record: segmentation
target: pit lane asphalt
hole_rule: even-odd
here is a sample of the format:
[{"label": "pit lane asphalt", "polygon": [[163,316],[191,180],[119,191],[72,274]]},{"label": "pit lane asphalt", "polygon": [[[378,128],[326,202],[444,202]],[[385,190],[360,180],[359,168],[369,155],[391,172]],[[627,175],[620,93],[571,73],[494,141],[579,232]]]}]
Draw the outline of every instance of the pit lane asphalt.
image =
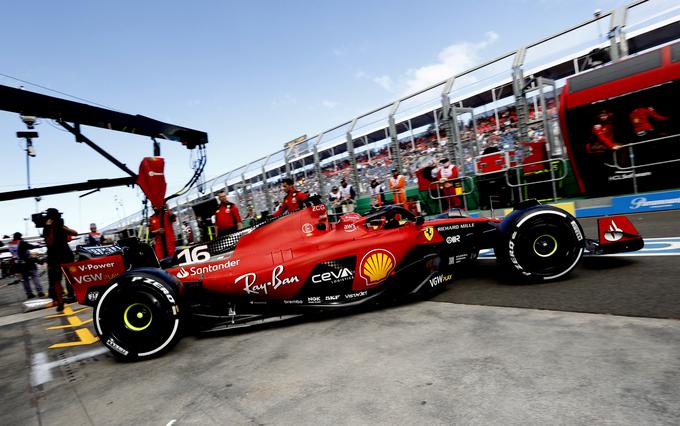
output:
[{"label": "pit lane asphalt", "polygon": [[[677,313],[678,256],[658,257],[588,259],[566,280],[550,285],[522,286],[495,282],[494,261],[480,261],[476,275],[460,276],[454,286],[430,300],[379,310],[291,323],[206,337],[186,336],[172,352],[161,358],[138,363],[117,363],[99,343],[48,349],[51,345],[82,340],[70,323],[91,319],[91,311],[78,312],[80,306],[71,306],[73,315],[47,318],[55,309],[18,314],[22,293],[20,284],[2,287],[8,281],[0,281],[0,396],[0,424],[80,425],[89,424],[271,424],[680,424],[680,322]],[[680,213],[635,215],[634,223],[646,237],[679,236]],[[594,235],[594,221],[583,220],[587,235]],[[655,318],[592,314],[582,312],[614,313]],[[91,324],[82,324],[76,328],[91,330]],[[62,324],[63,330],[45,330]]]},{"label": "pit lane asphalt", "polygon": [[[481,260],[472,268],[459,274],[455,285],[445,292],[433,298],[434,301],[476,305],[500,306],[647,317],[680,319],[680,256],[600,257],[585,257],[580,265],[565,278],[555,283],[524,285],[505,279],[493,260]],[[680,237],[680,212],[660,212],[627,216],[645,238],[669,237]],[[588,238],[597,238],[596,218],[579,219]]]}]

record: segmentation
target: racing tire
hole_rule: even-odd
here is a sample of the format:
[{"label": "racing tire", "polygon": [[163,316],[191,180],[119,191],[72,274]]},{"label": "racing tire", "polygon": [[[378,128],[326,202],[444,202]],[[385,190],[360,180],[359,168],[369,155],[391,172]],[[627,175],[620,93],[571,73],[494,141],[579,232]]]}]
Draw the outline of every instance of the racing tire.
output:
[{"label": "racing tire", "polygon": [[172,285],[170,276],[163,272],[155,273],[133,271],[121,275],[113,280],[99,299],[94,311],[94,327],[102,343],[119,359],[129,361],[138,360],[160,356],[172,348],[180,338],[184,322],[181,314],[176,287]]},{"label": "racing tire", "polygon": [[496,251],[501,266],[513,276],[520,278],[526,282],[543,282],[555,280],[569,273],[579,262],[584,252],[585,244],[584,234],[580,225],[572,215],[562,209],[546,206],[542,206],[517,212],[508,217],[501,227],[503,236],[500,244]]}]

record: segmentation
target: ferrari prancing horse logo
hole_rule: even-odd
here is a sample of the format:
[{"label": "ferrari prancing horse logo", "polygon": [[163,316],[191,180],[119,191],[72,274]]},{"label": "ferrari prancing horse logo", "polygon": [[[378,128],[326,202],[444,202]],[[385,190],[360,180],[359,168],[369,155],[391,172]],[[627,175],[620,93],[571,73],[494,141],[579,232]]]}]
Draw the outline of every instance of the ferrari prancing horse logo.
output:
[{"label": "ferrari prancing horse logo", "polygon": [[434,231],[433,227],[426,227],[424,230],[424,234],[425,238],[429,241],[431,241],[434,235]]}]

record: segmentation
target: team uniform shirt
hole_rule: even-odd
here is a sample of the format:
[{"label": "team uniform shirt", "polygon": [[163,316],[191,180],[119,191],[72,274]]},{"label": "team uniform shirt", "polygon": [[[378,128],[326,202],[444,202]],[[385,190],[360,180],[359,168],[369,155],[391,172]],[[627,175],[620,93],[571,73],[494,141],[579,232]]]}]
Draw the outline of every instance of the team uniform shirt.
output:
[{"label": "team uniform shirt", "polygon": [[85,243],[89,246],[94,246],[101,245],[102,241],[102,234],[98,232],[90,232],[85,239]]},{"label": "team uniform shirt", "polygon": [[238,223],[242,222],[240,214],[236,205],[232,203],[225,204],[221,204],[217,210],[215,214],[215,224],[219,232],[220,231],[225,231],[236,230]]},{"label": "team uniform shirt", "polygon": [[371,196],[372,205],[377,206],[382,206],[382,195],[384,192],[384,188],[382,184],[379,184],[374,187],[370,186],[369,188],[370,198]]},{"label": "team uniform shirt", "polygon": [[598,141],[605,145],[607,148],[614,149],[617,145],[613,139],[613,126],[610,122],[605,124],[594,124],[592,131]]},{"label": "team uniform shirt", "polygon": [[634,132],[639,136],[644,136],[647,132],[655,130],[650,122],[649,117],[662,121],[670,119],[668,117],[658,114],[653,107],[648,107],[646,108],[637,108],[630,113],[630,119]]},{"label": "team uniform shirt", "polygon": [[458,173],[457,168],[455,165],[451,164],[447,167],[441,167],[437,173],[437,177],[439,180],[444,179],[451,180],[449,179],[454,179],[458,177]]},{"label": "team uniform shirt", "polygon": [[164,233],[155,236],[155,242],[154,249],[159,260],[164,258],[173,256],[175,251],[176,243],[171,218],[169,212],[163,212],[163,224],[161,227],[161,215],[154,213],[151,217],[149,226],[151,232],[159,229],[164,228]]},{"label": "team uniform shirt", "polygon": [[355,195],[355,193],[352,187],[353,186],[349,184],[345,187],[341,186],[339,188],[339,193],[341,197],[342,200],[350,200],[354,199]]},{"label": "team uniform shirt", "polygon": [[285,197],[277,211],[273,214],[274,218],[279,216],[285,212],[293,212],[299,210],[302,206],[301,202],[308,198],[306,194],[293,188]]}]

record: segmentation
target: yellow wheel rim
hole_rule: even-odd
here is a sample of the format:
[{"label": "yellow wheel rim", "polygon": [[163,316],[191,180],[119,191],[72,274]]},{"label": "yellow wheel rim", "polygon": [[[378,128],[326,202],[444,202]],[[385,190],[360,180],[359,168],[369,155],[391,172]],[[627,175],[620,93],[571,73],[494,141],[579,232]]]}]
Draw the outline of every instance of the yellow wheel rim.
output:
[{"label": "yellow wheel rim", "polygon": [[542,257],[549,257],[553,255],[557,250],[558,245],[557,241],[552,235],[545,234],[538,237],[534,242],[533,246],[534,252],[537,256]]},{"label": "yellow wheel rim", "polygon": [[139,303],[133,303],[126,308],[124,312],[124,323],[127,328],[133,331],[139,332],[148,328],[152,321],[152,314],[150,309],[146,305]]}]

